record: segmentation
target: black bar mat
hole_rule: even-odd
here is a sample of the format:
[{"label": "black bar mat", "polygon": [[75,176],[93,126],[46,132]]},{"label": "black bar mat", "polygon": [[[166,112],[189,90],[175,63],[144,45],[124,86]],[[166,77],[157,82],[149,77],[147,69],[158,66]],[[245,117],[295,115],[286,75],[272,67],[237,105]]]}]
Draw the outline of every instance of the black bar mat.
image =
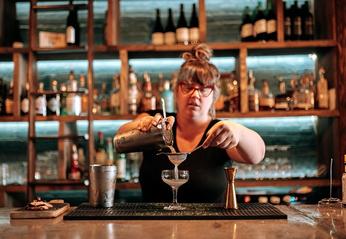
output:
[{"label": "black bar mat", "polygon": [[238,204],[239,209],[236,210],[232,209],[224,209],[222,204],[186,203],[180,204],[188,209],[181,211],[172,211],[164,210],[163,207],[168,205],[168,203],[120,203],[116,204],[111,208],[96,208],[84,203],[64,216],[64,220],[107,220],[111,219],[126,220],[132,219],[149,220],[160,220],[164,219],[179,220],[191,219],[200,220],[207,220],[211,219],[215,220],[232,219],[287,219],[287,215],[283,213],[277,208],[270,204],[251,203],[247,204]]}]

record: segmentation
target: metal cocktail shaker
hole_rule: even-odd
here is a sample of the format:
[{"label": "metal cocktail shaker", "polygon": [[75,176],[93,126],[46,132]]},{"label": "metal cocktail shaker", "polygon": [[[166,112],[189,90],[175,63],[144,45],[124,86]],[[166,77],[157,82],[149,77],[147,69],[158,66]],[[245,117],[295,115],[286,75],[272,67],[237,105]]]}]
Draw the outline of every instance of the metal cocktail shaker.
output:
[{"label": "metal cocktail shaker", "polygon": [[143,151],[149,149],[157,149],[165,146],[169,146],[173,145],[173,135],[172,130],[168,130],[164,128],[159,124],[158,127],[152,126],[150,130],[146,132],[141,131],[136,129],[116,135],[114,138],[114,144],[116,153],[138,152]]}]

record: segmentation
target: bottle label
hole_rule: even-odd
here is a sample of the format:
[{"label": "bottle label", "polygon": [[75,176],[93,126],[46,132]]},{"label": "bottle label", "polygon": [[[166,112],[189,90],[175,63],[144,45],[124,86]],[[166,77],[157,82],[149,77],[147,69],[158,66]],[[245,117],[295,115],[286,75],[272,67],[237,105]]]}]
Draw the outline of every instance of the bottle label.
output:
[{"label": "bottle label", "polygon": [[164,34],[164,40],[165,44],[170,45],[174,45],[176,42],[176,36],[175,32],[167,32],[165,33]]},{"label": "bottle label", "polygon": [[75,94],[69,94],[66,99],[66,106],[67,114],[70,115],[80,115],[81,111],[81,97],[79,95]]},{"label": "bottle label", "polygon": [[73,43],[71,44],[75,43],[76,39],[75,41],[75,31],[74,27],[70,26],[68,26],[66,30],[66,42],[69,43]]},{"label": "bottle label", "polygon": [[268,34],[276,32],[276,20],[274,19],[270,19],[272,20],[267,21],[267,32]]},{"label": "bottle label", "polygon": [[261,19],[257,21],[256,20],[254,28],[257,36],[259,34],[261,33],[265,33],[267,31],[266,28],[266,21],[265,19]]},{"label": "bottle label", "polygon": [[163,45],[164,43],[164,34],[160,32],[156,32],[152,34],[152,44],[155,45]]},{"label": "bottle label", "polygon": [[176,30],[176,34],[177,42],[179,43],[188,44],[189,38],[189,31],[187,27],[182,27],[184,28],[177,28]]},{"label": "bottle label", "polygon": [[53,112],[58,112],[58,111],[60,107],[59,102],[56,97],[51,98],[47,103],[47,106],[50,111]]},{"label": "bottle label", "polygon": [[245,38],[249,37],[253,35],[253,25],[250,23],[246,23],[248,24],[244,24],[242,27],[241,32],[241,38]]},{"label": "bottle label", "polygon": [[28,98],[24,98],[21,102],[21,111],[24,113],[28,113],[29,111],[29,100]]},{"label": "bottle label", "polygon": [[5,104],[6,114],[13,114],[13,100],[11,99],[6,99]]},{"label": "bottle label", "polygon": [[300,18],[299,16],[295,18],[294,21],[294,35],[296,35],[300,36],[302,33],[301,20],[301,16]]},{"label": "bottle label", "polygon": [[37,97],[36,100],[35,104],[36,112],[37,115],[41,115],[46,116],[46,100],[44,96],[39,96],[41,97]]},{"label": "bottle label", "polygon": [[189,39],[191,43],[198,43],[199,41],[199,28],[195,27],[193,28],[189,28]]}]

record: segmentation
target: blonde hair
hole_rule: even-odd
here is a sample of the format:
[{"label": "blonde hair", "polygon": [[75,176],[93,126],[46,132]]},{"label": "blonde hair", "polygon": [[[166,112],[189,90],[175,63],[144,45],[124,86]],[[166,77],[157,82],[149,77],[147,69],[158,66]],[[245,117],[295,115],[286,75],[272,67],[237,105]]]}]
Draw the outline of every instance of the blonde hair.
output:
[{"label": "blonde hair", "polygon": [[212,105],[209,111],[209,115],[213,118],[215,118],[215,109],[214,104],[219,96],[220,92],[220,81],[219,83],[220,76],[220,72],[214,64],[210,63],[210,59],[212,55],[212,50],[205,44],[199,44],[193,48],[190,52],[183,53],[182,57],[185,61],[181,66],[178,74],[177,81],[175,85],[175,89],[177,92],[177,87],[182,83],[188,83],[186,84],[196,83],[200,84],[205,87],[209,86],[213,87],[213,100]]}]

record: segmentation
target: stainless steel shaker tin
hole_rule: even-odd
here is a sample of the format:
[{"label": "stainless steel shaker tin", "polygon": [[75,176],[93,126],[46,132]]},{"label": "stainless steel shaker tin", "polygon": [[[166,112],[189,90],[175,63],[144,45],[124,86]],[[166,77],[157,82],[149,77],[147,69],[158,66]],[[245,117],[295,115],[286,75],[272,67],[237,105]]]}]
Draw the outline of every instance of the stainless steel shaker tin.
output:
[{"label": "stainless steel shaker tin", "polygon": [[116,184],[116,179],[117,169],[115,165],[108,165],[92,164],[89,168],[90,181],[89,196],[89,201],[90,205],[95,207],[99,206],[104,207],[112,207],[114,204],[114,199]]},{"label": "stainless steel shaker tin", "polygon": [[172,130],[163,129],[160,127],[156,127],[152,126],[150,131],[145,132],[135,129],[121,134],[117,134],[114,138],[114,145],[116,153],[139,152],[148,149],[158,148],[167,145],[173,145],[173,135]]}]

